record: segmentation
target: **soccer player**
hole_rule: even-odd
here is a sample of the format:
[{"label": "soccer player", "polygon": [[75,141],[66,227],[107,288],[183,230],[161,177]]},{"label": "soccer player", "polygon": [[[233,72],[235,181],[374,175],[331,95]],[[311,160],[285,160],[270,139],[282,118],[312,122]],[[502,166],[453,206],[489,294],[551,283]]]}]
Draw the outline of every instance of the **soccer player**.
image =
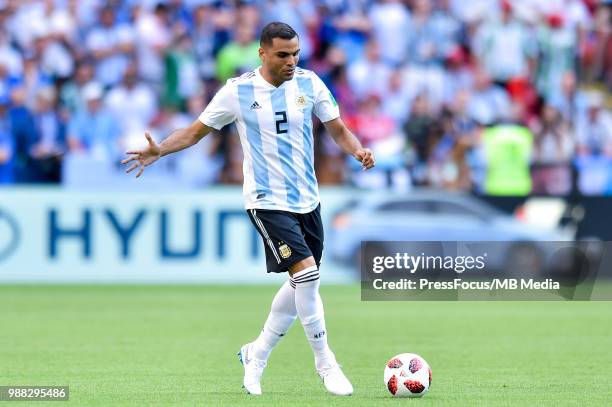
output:
[{"label": "soccer player", "polygon": [[371,169],[375,164],[372,152],[362,146],[341,120],[337,104],[329,90],[314,72],[296,67],[299,57],[299,39],[295,31],[286,24],[274,21],[263,28],[260,39],[259,55],[262,66],[226,82],[198,118],[188,127],[174,131],[159,145],[145,132],[148,147],[139,151],[128,151],[123,164],[132,163],[127,172],[138,170],[136,177],[140,176],[146,167],[161,157],[192,146],[214,129],[218,130],[232,122],[236,123],[244,155],[244,181],[243,194],[248,215],[264,242],[267,271],[277,273],[288,272],[289,277],[276,294],[261,333],[253,342],[244,345],[237,354],[244,367],[243,387],[251,394],[262,394],[260,380],[270,353],[298,317],[314,353],[315,367],[327,390],[334,395],[352,395],[353,387],[342,371],[328,345],[323,306],[319,292],[319,268],[323,247],[323,236],[318,189],[313,160],[312,112],[321,120],[337,144],[361,163],[363,169]]}]

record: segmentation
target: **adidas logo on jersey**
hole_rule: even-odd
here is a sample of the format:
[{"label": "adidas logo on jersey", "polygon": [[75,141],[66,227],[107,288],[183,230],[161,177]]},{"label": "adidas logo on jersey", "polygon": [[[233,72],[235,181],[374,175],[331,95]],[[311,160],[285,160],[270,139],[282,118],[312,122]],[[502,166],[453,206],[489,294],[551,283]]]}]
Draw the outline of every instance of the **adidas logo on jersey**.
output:
[{"label": "adidas logo on jersey", "polygon": [[251,106],[250,109],[261,109],[261,107],[256,100]]}]

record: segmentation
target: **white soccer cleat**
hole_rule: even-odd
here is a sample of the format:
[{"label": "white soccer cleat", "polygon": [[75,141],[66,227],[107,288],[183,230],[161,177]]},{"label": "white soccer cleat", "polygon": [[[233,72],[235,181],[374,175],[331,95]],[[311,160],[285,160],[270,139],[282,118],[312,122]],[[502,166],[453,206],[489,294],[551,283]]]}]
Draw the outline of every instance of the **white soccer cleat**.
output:
[{"label": "white soccer cleat", "polygon": [[317,371],[323,381],[327,391],[334,395],[343,396],[350,396],[353,392],[353,386],[343,372],[337,363],[334,363]]},{"label": "white soccer cleat", "polygon": [[244,368],[244,372],[243,387],[249,394],[258,395],[262,394],[261,386],[260,382],[263,371],[266,365],[266,361],[254,358],[249,355],[251,343],[243,345],[237,355]]}]

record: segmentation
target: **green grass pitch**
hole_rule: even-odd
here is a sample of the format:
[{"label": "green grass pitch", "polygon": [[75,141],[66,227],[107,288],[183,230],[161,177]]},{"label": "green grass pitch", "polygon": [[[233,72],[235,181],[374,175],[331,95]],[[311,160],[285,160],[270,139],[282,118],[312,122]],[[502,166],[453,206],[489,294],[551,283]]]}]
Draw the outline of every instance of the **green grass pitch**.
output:
[{"label": "green grass pitch", "polygon": [[[240,346],[258,335],[276,286],[0,286],[0,385],[70,385],[70,402],[25,402],[18,405],[131,406],[384,406],[427,405],[472,406],[523,405],[528,406],[609,405],[612,398],[612,302],[361,302],[358,286],[322,286],[330,344],[355,388],[354,396],[341,399],[327,394],[315,373],[311,352],[298,322],[271,355],[263,380],[264,395],[258,398],[244,394],[241,388],[242,369],[235,355]],[[429,362],[433,371],[432,390],[422,399],[393,399],[388,393],[381,378],[387,358],[402,352],[417,352]]]}]

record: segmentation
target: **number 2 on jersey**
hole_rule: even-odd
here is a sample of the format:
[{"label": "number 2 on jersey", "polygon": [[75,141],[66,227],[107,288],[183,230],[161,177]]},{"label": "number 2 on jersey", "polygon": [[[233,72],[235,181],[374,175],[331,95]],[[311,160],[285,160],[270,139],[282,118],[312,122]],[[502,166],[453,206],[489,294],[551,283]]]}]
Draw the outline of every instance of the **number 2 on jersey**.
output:
[{"label": "number 2 on jersey", "polygon": [[[281,111],[279,112],[275,112],[276,124],[276,133],[279,134],[283,134],[288,132],[287,128],[281,129],[281,124],[287,124],[287,115],[286,111]],[[280,119],[278,118],[280,115]]]}]

